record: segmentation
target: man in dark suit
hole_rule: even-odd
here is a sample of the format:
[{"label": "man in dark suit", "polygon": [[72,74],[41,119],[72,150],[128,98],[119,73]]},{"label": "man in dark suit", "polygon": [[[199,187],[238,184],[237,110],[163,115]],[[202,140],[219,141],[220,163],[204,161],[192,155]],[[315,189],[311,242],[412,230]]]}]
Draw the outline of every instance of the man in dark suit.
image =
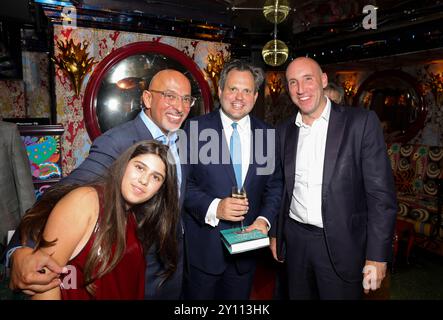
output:
[{"label": "man in dark suit", "polygon": [[[184,293],[186,299],[249,299],[255,268],[257,251],[253,251],[232,255],[224,248],[220,236],[220,230],[239,227],[241,219],[249,226],[246,231],[256,229],[266,234],[278,211],[280,203],[282,186],[281,175],[278,166],[274,129],[249,114],[257,98],[259,88],[264,79],[262,70],[240,60],[235,60],[226,64],[220,76],[218,92],[221,108],[206,115],[191,119],[185,130],[190,138],[190,148],[189,157],[190,169],[185,201],[185,209],[184,220],[186,228],[186,239],[189,250],[190,273],[185,279]],[[241,168],[241,173],[235,171],[230,154],[233,148],[230,141],[236,129],[241,147],[241,160],[237,163]],[[231,197],[231,188],[236,185],[245,187],[248,199],[236,199]],[[266,155],[266,159],[259,158]]]},{"label": "man in dark suit", "polygon": [[[135,143],[144,140],[158,140],[170,146],[171,153],[178,161],[177,146],[178,142],[176,133],[190,112],[190,107],[195,103],[195,98],[191,96],[191,86],[189,80],[180,72],[167,69],[159,72],[153,76],[148,89],[143,92],[143,101],[146,108],[133,120],[111,129],[96,139],[91,147],[89,155],[85,161],[66,178],[61,183],[84,183],[99,178],[122,152]],[[51,258],[40,252],[31,255],[32,248],[23,248],[14,251],[12,258],[11,287],[22,289],[26,293],[30,294],[49,290],[59,284],[58,276],[62,271]],[[145,299],[180,299],[182,290],[183,268],[183,229],[181,225],[178,231],[179,245],[180,249],[177,270],[172,276],[160,286],[162,279],[157,274],[162,270],[162,266],[153,247],[146,257],[147,261],[145,295]],[[182,204],[186,179],[186,172],[185,167],[179,164],[176,168],[180,187],[180,208]],[[51,271],[44,274],[37,273],[44,265]]]},{"label": "man in dark suit", "polygon": [[390,258],[397,205],[392,173],[380,125],[374,112],[358,108],[351,108],[337,105],[324,96],[323,88],[327,85],[327,77],[315,61],[308,58],[297,58],[289,64],[286,73],[289,95],[298,108],[297,114],[278,128],[278,133],[281,143],[281,153],[284,181],[282,208],[278,218],[277,228],[271,231],[277,237],[270,240],[274,258],[286,261],[289,292],[290,299],[358,299],[362,297],[363,289],[367,292],[379,288],[386,272],[386,263]]},{"label": "man in dark suit", "polygon": [[35,195],[30,166],[26,150],[17,127],[15,124],[6,122],[0,120],[0,196],[0,257],[7,242],[8,231],[15,230],[26,210],[32,206],[35,200]]}]

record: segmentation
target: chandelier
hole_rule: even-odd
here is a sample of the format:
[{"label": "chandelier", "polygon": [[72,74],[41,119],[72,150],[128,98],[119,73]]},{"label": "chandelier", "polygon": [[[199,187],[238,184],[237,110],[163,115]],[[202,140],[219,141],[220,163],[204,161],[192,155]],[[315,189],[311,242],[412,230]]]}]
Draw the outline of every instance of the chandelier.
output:
[{"label": "chandelier", "polygon": [[251,8],[233,7],[229,8],[233,11],[240,10],[259,10],[263,12],[265,18],[269,21],[274,24],[273,40],[268,41],[264,46],[262,50],[262,56],[265,63],[271,66],[279,66],[285,63],[288,57],[289,50],[286,44],[282,41],[277,39],[277,25],[285,20],[291,10],[288,0],[266,0],[262,8]]},{"label": "chandelier", "polygon": [[262,56],[265,63],[271,66],[279,66],[285,63],[288,58],[289,50],[286,44],[282,41],[277,39],[277,25],[286,19],[290,10],[288,0],[266,0],[263,7],[263,13],[266,19],[274,24],[274,36],[273,40],[268,41],[264,46],[262,50]]},{"label": "chandelier", "polygon": [[288,15],[290,10],[288,0],[267,0],[264,4],[263,9],[263,13],[266,19],[272,23],[274,23],[278,24],[284,21]]}]

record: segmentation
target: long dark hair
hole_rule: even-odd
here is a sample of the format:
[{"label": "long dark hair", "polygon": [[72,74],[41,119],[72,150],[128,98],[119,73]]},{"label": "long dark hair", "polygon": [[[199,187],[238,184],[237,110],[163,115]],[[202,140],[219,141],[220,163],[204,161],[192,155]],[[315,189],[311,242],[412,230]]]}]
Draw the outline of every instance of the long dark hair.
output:
[{"label": "long dark hair", "polygon": [[[137,234],[143,245],[146,254],[153,245],[164,266],[164,271],[160,276],[165,280],[176,270],[178,257],[178,247],[176,234],[179,217],[178,190],[175,165],[172,156],[168,157],[168,147],[156,141],[144,141],[136,144],[125,151],[110,167],[106,175],[102,180],[87,185],[96,188],[101,188],[103,193],[103,211],[98,220],[96,230],[94,242],[87,258],[84,273],[85,281],[88,291],[94,293],[93,281],[111,271],[121,259],[125,250],[126,240],[127,204],[122,195],[121,190],[122,180],[127,166],[130,160],[142,154],[154,154],[160,157],[166,166],[165,180],[158,192],[150,199],[143,203],[135,205],[130,209],[135,215],[138,225]],[[36,243],[35,250],[54,245],[58,239],[49,241],[43,238],[44,229],[50,213],[58,201],[79,185],[58,185],[46,191],[38,202],[27,213],[20,223],[21,236],[24,244],[29,237]]]}]

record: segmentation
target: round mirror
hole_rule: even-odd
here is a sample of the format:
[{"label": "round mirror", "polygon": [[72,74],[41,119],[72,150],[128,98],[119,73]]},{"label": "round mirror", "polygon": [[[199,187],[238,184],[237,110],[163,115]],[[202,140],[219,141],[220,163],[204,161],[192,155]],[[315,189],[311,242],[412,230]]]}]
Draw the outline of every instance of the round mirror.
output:
[{"label": "round mirror", "polygon": [[87,131],[92,140],[111,128],[134,118],[142,110],[143,104],[141,97],[144,90],[148,88],[152,76],[162,69],[175,69],[185,74],[191,82],[192,94],[197,100],[190,113],[189,117],[206,113],[212,110],[212,99],[210,89],[199,68],[192,59],[171,46],[155,42],[137,42],[122,47],[114,51],[106,57],[98,64],[90,78],[87,85],[83,102],[83,107]]},{"label": "round mirror", "polygon": [[419,93],[416,80],[408,74],[398,70],[390,70],[375,73],[365,80],[359,88],[353,102],[354,106],[362,106],[376,112],[380,120],[387,143],[396,142],[406,143],[411,139],[423,128],[427,112],[423,97]]}]

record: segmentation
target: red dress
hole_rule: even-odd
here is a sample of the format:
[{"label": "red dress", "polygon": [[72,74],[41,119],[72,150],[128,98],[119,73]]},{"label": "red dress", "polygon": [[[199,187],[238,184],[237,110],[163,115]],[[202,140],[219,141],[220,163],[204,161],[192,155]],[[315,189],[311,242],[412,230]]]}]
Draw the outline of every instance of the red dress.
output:
[{"label": "red dress", "polygon": [[[110,272],[95,280],[96,294],[93,296],[87,291],[84,285],[84,270],[87,256],[92,247],[95,236],[95,230],[85,246],[78,255],[68,262],[67,266],[70,272],[62,280],[61,294],[63,300],[90,300],[94,299],[131,300],[144,298],[145,272],[145,260],[142,245],[136,234],[136,222],[133,213],[128,214],[126,233],[126,248],[122,258],[118,264]],[[100,209],[102,212],[102,207],[100,202]],[[100,195],[101,191],[97,190]]]}]

